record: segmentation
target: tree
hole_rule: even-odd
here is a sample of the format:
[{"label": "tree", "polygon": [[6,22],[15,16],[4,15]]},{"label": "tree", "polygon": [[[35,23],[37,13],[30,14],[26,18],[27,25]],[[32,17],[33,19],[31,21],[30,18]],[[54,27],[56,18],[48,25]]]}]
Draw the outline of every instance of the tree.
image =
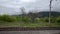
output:
[{"label": "tree", "polygon": [[19,9],[22,11],[22,20],[23,22],[26,14],[25,8],[23,7]]},{"label": "tree", "polygon": [[34,13],[30,12],[29,12],[28,16],[29,16],[31,20],[29,20],[33,23],[35,18],[34,17]]},{"label": "tree", "polygon": [[31,20],[32,23],[36,21],[34,20],[39,17],[37,17],[38,15],[38,10],[33,10],[29,12],[29,16]]}]

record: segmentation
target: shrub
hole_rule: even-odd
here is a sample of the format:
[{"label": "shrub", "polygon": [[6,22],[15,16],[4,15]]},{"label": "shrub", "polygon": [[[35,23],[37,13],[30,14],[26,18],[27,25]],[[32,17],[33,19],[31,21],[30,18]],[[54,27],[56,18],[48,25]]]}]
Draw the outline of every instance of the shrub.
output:
[{"label": "shrub", "polygon": [[15,16],[17,21],[19,22],[23,21],[22,20],[21,16]]},{"label": "shrub", "polygon": [[16,21],[16,18],[8,15],[3,15],[1,16],[0,17],[0,21],[12,22]]},{"label": "shrub", "polygon": [[60,17],[58,17],[57,20],[58,23],[60,23]]},{"label": "shrub", "polygon": [[40,18],[40,22],[44,22],[44,18]]},{"label": "shrub", "polygon": [[55,18],[53,17],[51,17],[50,21],[52,22],[50,23],[55,23]]},{"label": "shrub", "polygon": [[47,17],[45,17],[44,20],[44,22],[49,22],[49,18]]},{"label": "shrub", "polygon": [[27,22],[25,23],[30,22],[30,18],[27,16],[25,16],[23,20],[23,22]]},{"label": "shrub", "polygon": [[35,18],[35,22],[40,22],[40,18]]},{"label": "shrub", "polygon": [[[45,18],[40,18],[40,22],[49,22],[49,18],[47,17],[43,17]],[[51,23],[55,23],[55,18],[53,17],[50,18]]]},{"label": "shrub", "polygon": [[[55,23],[55,18],[54,17],[50,17],[50,21],[51,23]],[[45,22],[49,22],[49,18],[47,17],[45,17],[44,20]]]}]

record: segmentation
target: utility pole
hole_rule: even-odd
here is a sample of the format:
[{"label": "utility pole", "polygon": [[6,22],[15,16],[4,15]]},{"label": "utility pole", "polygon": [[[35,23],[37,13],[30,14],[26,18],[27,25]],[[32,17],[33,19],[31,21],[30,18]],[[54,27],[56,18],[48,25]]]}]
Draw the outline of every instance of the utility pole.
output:
[{"label": "utility pole", "polygon": [[[52,7],[52,1],[54,0],[50,0],[49,9],[49,27],[51,23],[51,19],[50,21],[51,17],[51,13],[52,9],[51,11]],[[56,1],[57,1],[58,0],[56,0]]]},{"label": "utility pole", "polygon": [[50,0],[49,9],[49,25],[50,27],[51,19],[50,21],[51,17],[51,9],[52,1],[54,0]]}]

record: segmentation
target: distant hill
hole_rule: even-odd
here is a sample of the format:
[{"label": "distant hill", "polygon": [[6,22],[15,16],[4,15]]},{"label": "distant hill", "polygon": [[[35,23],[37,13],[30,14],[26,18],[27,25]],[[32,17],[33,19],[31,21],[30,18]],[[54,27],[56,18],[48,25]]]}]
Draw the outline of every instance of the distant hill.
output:
[{"label": "distant hill", "polygon": [[[40,11],[42,12],[34,13],[28,13],[28,17],[30,14],[30,16],[35,17],[49,17],[49,11]],[[51,16],[56,17],[60,16],[60,12],[55,11],[51,11]]]}]

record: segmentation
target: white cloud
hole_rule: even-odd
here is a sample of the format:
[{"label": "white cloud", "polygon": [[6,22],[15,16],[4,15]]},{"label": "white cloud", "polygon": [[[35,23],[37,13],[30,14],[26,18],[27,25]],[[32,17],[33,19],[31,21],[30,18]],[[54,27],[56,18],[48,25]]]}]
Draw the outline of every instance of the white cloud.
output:
[{"label": "white cloud", "polygon": [[28,2],[26,3],[32,2],[36,2],[36,0],[19,0],[22,2]]},{"label": "white cloud", "polygon": [[[29,9],[34,9],[34,8],[38,9],[39,8],[41,10],[49,10],[49,0],[0,0],[0,6],[2,6],[5,8],[9,8],[7,9],[10,11],[10,10],[13,11],[12,9],[8,9],[11,8],[13,8],[17,13],[18,11],[19,13],[18,8],[23,7],[24,7],[28,10]],[[58,8],[59,8],[60,4],[59,6],[60,2],[60,1],[56,1],[58,2],[54,1],[53,2],[53,6],[52,4],[53,8],[53,9]],[[56,2],[56,4],[54,3]],[[58,5],[57,6],[57,4],[58,4]],[[0,7],[1,8],[3,7]],[[16,9],[14,9],[14,8],[15,8]],[[5,10],[6,9],[4,9],[4,10]]]},{"label": "white cloud", "polygon": [[35,0],[0,0],[0,5],[8,7],[12,7],[10,8],[15,7],[16,7],[16,8],[20,6],[26,5],[30,3],[35,3],[37,1]]}]

